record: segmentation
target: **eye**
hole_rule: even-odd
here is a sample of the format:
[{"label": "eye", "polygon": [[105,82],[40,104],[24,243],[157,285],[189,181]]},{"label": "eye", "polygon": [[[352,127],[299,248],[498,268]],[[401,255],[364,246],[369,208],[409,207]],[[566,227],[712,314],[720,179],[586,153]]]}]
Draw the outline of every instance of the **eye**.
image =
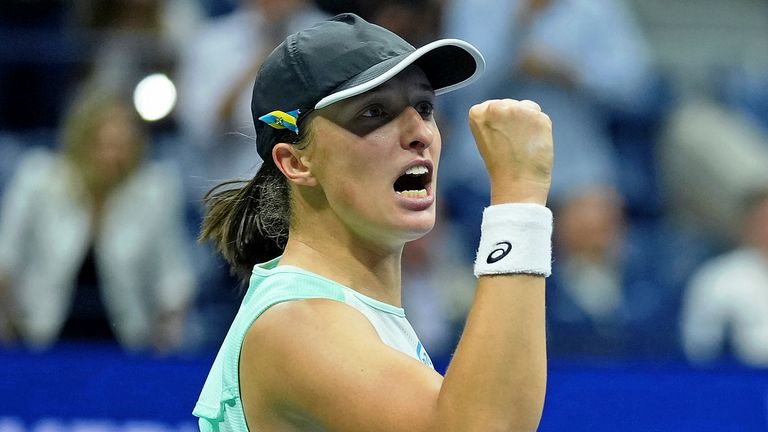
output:
[{"label": "eye", "polygon": [[423,101],[416,104],[415,108],[420,115],[425,119],[431,118],[434,113],[434,107],[433,103],[427,101]]},{"label": "eye", "polygon": [[382,106],[377,104],[378,105],[373,105],[366,108],[360,115],[366,118],[377,118],[382,117],[387,115]]}]

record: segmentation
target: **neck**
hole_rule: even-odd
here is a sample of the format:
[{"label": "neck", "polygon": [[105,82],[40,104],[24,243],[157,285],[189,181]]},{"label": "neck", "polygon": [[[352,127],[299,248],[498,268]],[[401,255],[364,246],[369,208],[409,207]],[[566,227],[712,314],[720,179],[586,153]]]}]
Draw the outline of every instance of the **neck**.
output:
[{"label": "neck", "polygon": [[334,235],[329,231],[316,229],[308,231],[297,229],[291,231],[280,264],[296,266],[332,280],[377,300],[396,306],[401,307],[401,264],[402,246],[394,250],[378,247],[347,232],[342,235]]}]

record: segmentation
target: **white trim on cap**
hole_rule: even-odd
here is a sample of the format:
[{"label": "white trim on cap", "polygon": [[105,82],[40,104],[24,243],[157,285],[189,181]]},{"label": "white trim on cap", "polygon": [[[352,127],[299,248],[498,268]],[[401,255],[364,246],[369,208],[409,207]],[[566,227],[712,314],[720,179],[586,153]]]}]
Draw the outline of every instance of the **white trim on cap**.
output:
[{"label": "white trim on cap", "polygon": [[393,77],[427,53],[437,48],[445,46],[455,46],[463,49],[474,58],[476,65],[474,73],[469,77],[462,81],[436,90],[435,95],[443,94],[458,89],[467,85],[476,80],[485,68],[485,62],[481,53],[473,46],[467,42],[457,39],[442,39],[430,43],[419,48],[414,51],[393,67],[381,75],[367,82],[358,85],[329,95],[320,100],[315,106],[315,109],[319,109],[340,101],[363,93],[380,85]]}]

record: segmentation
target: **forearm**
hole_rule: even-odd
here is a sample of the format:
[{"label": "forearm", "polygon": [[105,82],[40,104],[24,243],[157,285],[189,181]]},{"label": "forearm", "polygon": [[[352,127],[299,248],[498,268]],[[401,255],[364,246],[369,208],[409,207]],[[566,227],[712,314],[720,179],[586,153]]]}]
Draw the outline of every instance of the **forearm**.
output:
[{"label": "forearm", "polygon": [[228,124],[232,121],[238,102],[244,93],[252,87],[254,78],[263,61],[261,57],[252,62],[250,66],[245,70],[228,90],[223,99],[216,110],[217,118],[221,124]]},{"label": "forearm", "polygon": [[[470,125],[491,179],[491,207],[484,212],[482,234],[475,271],[479,278],[477,290],[464,332],[438,397],[438,407],[445,430],[476,431],[535,431],[541,418],[546,386],[545,276],[551,272],[551,212],[544,208],[550,186],[553,149],[552,145],[551,122],[536,103],[529,101],[497,100],[474,106],[470,111]],[[504,244],[510,246],[500,256],[493,247]]]},{"label": "forearm", "polygon": [[489,430],[520,431],[535,430],[541,417],[546,385],[546,352],[544,314],[544,277],[524,275],[505,275],[501,276],[484,276],[479,279],[477,293],[467,321],[465,330],[446,376],[438,401],[445,430]]}]

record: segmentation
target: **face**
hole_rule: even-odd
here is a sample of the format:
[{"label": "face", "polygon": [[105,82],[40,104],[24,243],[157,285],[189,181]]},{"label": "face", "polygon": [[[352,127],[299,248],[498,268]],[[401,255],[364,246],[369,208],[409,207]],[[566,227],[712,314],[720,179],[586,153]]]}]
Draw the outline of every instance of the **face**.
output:
[{"label": "face", "polygon": [[91,153],[92,162],[96,174],[103,182],[108,183],[125,175],[131,168],[137,154],[140,150],[140,140],[136,122],[130,111],[125,107],[116,105],[110,108],[104,115],[103,122],[95,133],[93,147]]},{"label": "face", "polygon": [[599,261],[610,255],[614,251],[621,239],[624,225],[623,213],[620,198],[613,190],[605,188],[596,188],[585,192],[569,200],[567,204],[559,211],[557,219],[557,229],[560,245],[568,254],[590,258]]},{"label": "face", "polygon": [[312,173],[316,179],[330,217],[365,238],[389,245],[397,245],[418,238],[431,230],[434,224],[437,169],[441,146],[441,139],[433,116],[434,93],[425,75],[419,68],[412,66],[376,89],[321,109],[312,124],[312,142],[307,149]]},{"label": "face", "polygon": [[768,252],[768,197],[763,199],[751,210],[746,223],[746,234],[747,242],[759,249]]}]

